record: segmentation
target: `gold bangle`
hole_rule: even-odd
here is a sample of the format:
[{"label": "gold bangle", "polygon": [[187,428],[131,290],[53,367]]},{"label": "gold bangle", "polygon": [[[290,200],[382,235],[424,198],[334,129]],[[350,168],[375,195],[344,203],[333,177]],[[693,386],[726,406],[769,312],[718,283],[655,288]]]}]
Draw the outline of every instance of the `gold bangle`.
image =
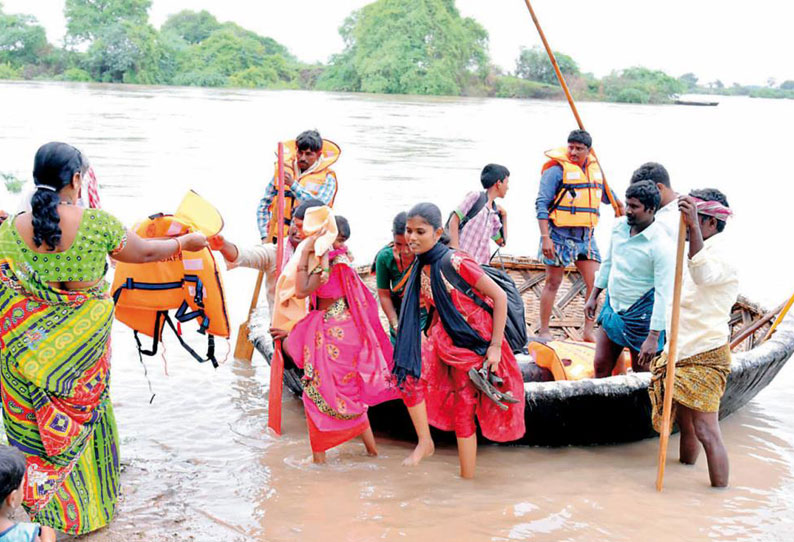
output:
[{"label": "gold bangle", "polygon": [[176,256],[180,255],[182,252],[182,245],[178,236],[173,239],[177,242],[177,249],[175,253],[172,255]]}]

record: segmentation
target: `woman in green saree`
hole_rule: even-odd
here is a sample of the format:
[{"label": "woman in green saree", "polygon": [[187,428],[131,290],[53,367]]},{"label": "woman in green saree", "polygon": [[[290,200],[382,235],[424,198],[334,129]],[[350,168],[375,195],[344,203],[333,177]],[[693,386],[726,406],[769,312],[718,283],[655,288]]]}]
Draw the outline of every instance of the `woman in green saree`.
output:
[{"label": "woman in green saree", "polygon": [[27,463],[23,505],[36,522],[70,534],[82,534],[103,527],[111,521],[119,493],[119,464],[117,431],[109,394],[110,334],[114,308],[104,277],[107,270],[107,255],[124,262],[141,263],[162,260],[185,250],[199,250],[208,245],[202,233],[160,240],[146,240],[125,229],[117,219],[103,210],[78,208],[75,204],[88,164],[78,150],[66,143],[47,143],[36,152],[33,175],[37,190],[32,197],[32,213],[21,213],[0,225],[0,391],[2,395],[4,426],[9,443],[25,453]]},{"label": "woman in green saree", "polygon": [[393,241],[381,249],[376,255],[374,265],[378,298],[382,309],[388,319],[392,344],[394,344],[404,290],[410,276],[414,259],[414,255],[408,247],[405,237],[406,213],[402,212],[394,217],[392,230]]}]

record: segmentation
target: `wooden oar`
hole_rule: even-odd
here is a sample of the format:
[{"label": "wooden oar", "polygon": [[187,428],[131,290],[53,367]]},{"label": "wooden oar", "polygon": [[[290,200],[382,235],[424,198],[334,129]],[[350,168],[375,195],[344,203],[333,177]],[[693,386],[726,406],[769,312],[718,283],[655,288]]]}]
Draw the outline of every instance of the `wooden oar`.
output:
[{"label": "wooden oar", "polygon": [[770,338],[776,329],[778,325],[782,322],[788,312],[794,303],[794,295],[788,300],[788,301],[780,312],[777,318],[764,337],[761,342],[763,343]]},{"label": "wooden oar", "polygon": [[[283,386],[283,372],[284,366],[281,340],[275,340],[274,345],[274,353],[271,365],[269,394],[268,395],[268,426],[276,435],[281,435],[281,409]],[[279,142],[278,147],[278,190],[276,219],[277,217],[277,245],[276,268],[276,279],[280,274],[283,267],[284,243],[284,231],[283,227],[284,221],[285,202],[284,189],[284,148],[283,143]]]},{"label": "wooden oar", "polygon": [[234,354],[235,359],[245,360],[250,362],[252,358],[254,347],[248,336],[250,320],[251,315],[257,306],[261,288],[264,277],[264,272],[260,271],[257,278],[249,310],[248,317],[245,322],[239,326],[236,344]]},{"label": "wooden oar", "polygon": [[786,303],[784,303],[763,315],[760,319],[753,322],[743,329],[739,331],[737,335],[731,339],[730,347],[733,349],[739,345],[745,340],[759,330],[764,325],[770,321],[785,308]]},{"label": "wooden oar", "polygon": [[[547,40],[532,6],[529,0],[525,0],[526,5],[539,34],[565,95],[580,129],[585,130],[584,125],[581,119],[568,86],[560,69],[555,56]],[[622,216],[623,214],[608,185],[606,176],[594,150],[590,150],[598,162],[599,169],[601,170],[603,185],[616,216]]]},{"label": "wooden oar", "polygon": [[678,334],[683,273],[683,267],[686,236],[686,227],[683,212],[680,217],[679,226],[673,299],[667,363],[667,372],[664,387],[663,416],[660,438],[656,487],[657,491],[662,491],[665,465],[669,438],[671,427],[672,404],[674,392],[675,366],[677,360]]}]

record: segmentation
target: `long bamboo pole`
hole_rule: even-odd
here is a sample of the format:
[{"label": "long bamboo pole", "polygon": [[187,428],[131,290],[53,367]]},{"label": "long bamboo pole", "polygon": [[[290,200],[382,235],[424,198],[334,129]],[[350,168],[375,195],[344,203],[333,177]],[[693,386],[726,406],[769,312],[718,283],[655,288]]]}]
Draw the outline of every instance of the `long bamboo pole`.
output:
[{"label": "long bamboo pole", "polygon": [[763,343],[770,338],[776,329],[778,325],[782,322],[788,312],[794,303],[794,296],[793,294],[780,312],[777,318],[764,337],[761,342]]},{"label": "long bamboo pole", "polygon": [[[536,27],[556,74],[562,88],[565,94],[570,107],[580,129],[585,130],[584,126],[568,86],[556,60],[555,56],[529,0],[525,0],[525,4]],[[603,168],[594,150],[590,149],[596,160],[601,171],[603,185],[616,216],[622,216],[623,214],[609,187]]]},{"label": "long bamboo pole", "polygon": [[675,276],[667,365],[667,372],[664,387],[663,417],[660,438],[656,486],[657,492],[662,490],[668,443],[671,429],[672,402],[674,393],[675,365],[677,360],[678,336],[681,294],[683,278],[683,266],[686,237],[686,227],[683,212],[680,216],[677,248]]},{"label": "long bamboo pole", "polygon": [[[283,386],[283,373],[284,365],[281,340],[276,340],[274,344],[274,353],[271,365],[269,394],[268,395],[268,426],[276,435],[281,435],[282,431],[281,424],[282,419],[281,410]],[[278,189],[276,218],[277,222],[277,245],[276,268],[276,279],[280,274],[283,266],[284,244],[284,213],[285,209],[284,180],[284,150],[283,143],[279,142],[278,147]]]}]

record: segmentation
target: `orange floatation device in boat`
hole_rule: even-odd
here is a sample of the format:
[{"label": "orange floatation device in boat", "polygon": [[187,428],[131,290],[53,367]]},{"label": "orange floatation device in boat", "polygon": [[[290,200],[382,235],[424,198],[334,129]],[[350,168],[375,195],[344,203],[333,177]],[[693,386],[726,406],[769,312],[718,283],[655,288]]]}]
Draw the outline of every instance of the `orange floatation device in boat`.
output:
[{"label": "orange floatation device in boat", "polygon": [[595,347],[594,343],[568,341],[550,341],[545,344],[537,341],[529,341],[528,350],[537,365],[551,371],[555,381],[566,380],[580,380],[594,377],[594,367]]},{"label": "orange floatation device in boat", "polygon": [[[210,361],[216,367],[214,336],[229,338],[230,328],[222,279],[216,262],[209,247],[197,252],[183,251],[164,261],[136,264],[118,262],[111,290],[116,305],[115,318],[133,329],[140,354],[152,356],[156,354],[166,324],[172,329],[183,347],[200,362]],[[216,222],[210,224],[210,229],[199,224],[200,220],[156,213],[132,228],[142,238],[171,238],[204,229],[210,231],[216,227]],[[173,310],[175,320],[181,323],[196,320],[199,326],[198,333],[207,336],[208,345],[206,357],[202,357],[184,341],[180,331],[168,313]],[[153,339],[151,350],[144,350],[139,337],[141,333]]]}]

